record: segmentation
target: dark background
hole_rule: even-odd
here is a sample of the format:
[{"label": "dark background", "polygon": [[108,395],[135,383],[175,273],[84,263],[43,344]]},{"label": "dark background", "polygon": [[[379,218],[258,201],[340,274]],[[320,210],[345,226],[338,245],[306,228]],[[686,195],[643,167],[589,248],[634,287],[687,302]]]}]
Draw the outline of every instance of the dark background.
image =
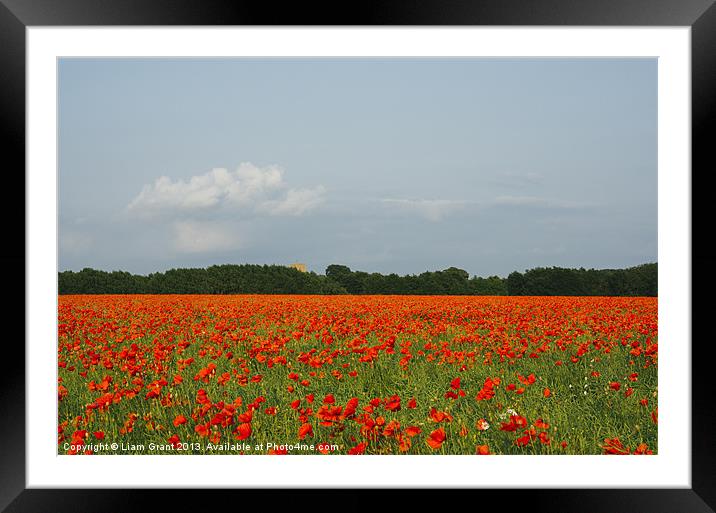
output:
[{"label": "dark background", "polygon": [[[5,229],[1,264],[6,268],[4,355],[0,383],[0,452],[0,507],[12,512],[29,511],[119,512],[153,510],[190,511],[245,507],[255,500],[260,508],[312,508],[366,511],[386,507],[386,498],[394,499],[402,510],[415,504],[440,510],[457,508],[463,500],[477,508],[493,507],[509,511],[596,512],[709,512],[716,506],[716,461],[713,431],[715,418],[711,383],[714,349],[709,325],[716,257],[709,241],[713,217],[709,200],[714,164],[712,136],[716,82],[716,11],[711,0],[535,0],[359,2],[322,5],[315,3],[278,4],[203,0],[0,0],[0,140],[6,196],[1,205]],[[397,492],[370,490],[247,491],[133,490],[25,490],[25,462],[24,327],[19,310],[24,309],[26,264],[24,215],[25,209],[24,150],[25,128],[25,26],[66,25],[136,25],[280,25],[284,24],[333,25],[606,25],[691,26],[692,30],[692,355],[692,489],[673,490],[483,490],[461,491],[408,490]]]}]

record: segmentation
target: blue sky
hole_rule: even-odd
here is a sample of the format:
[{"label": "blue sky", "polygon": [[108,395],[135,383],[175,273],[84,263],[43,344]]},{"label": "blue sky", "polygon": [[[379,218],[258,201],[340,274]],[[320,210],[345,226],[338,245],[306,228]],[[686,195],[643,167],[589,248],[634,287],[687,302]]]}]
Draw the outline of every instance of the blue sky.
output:
[{"label": "blue sky", "polygon": [[657,60],[642,59],[261,59],[61,59],[59,63],[59,270],[93,268],[145,274],[170,268],[228,263],[304,263],[320,274],[332,262],[371,272],[410,274],[456,266],[481,277],[541,266],[616,268],[657,261]]}]

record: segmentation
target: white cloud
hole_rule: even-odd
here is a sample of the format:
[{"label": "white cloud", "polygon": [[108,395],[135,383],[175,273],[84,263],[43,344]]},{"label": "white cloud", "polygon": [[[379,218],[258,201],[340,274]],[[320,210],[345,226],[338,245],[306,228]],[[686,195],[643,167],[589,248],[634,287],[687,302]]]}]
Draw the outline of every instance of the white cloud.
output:
[{"label": "white cloud", "polygon": [[322,202],[325,191],[325,187],[319,186],[313,189],[290,189],[282,199],[266,201],[259,205],[258,210],[272,215],[285,215],[298,216],[314,208]]},{"label": "white cloud", "polygon": [[384,204],[396,207],[404,211],[416,213],[421,216],[430,221],[439,221],[451,214],[465,207],[468,202],[461,200],[429,199],[397,199],[387,198],[381,200]]},{"label": "white cloud", "polygon": [[174,223],[174,246],[177,251],[184,253],[199,253],[206,252],[238,249],[241,245],[237,232],[229,226],[216,223],[208,222],[183,221]]},{"label": "white cloud", "polygon": [[242,163],[235,172],[231,172],[223,168],[216,168],[202,175],[193,176],[187,180],[179,179],[175,181],[165,175],[157,179],[154,183],[145,185],[141,191],[130,203],[126,209],[130,212],[141,215],[151,215],[162,212],[179,213],[187,214],[200,212],[245,209],[255,212],[269,213],[273,215],[301,215],[323,202],[324,187],[320,186],[309,189],[291,189],[283,178],[283,170],[275,165],[261,168],[250,163]]}]

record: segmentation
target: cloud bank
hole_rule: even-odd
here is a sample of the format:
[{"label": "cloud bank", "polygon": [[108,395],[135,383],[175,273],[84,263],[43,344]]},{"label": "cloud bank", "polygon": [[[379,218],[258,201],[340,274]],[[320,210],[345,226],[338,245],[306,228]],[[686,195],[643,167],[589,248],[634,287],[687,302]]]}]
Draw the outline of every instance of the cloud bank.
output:
[{"label": "cloud bank", "polygon": [[224,168],[216,168],[204,174],[193,176],[186,180],[179,179],[175,181],[166,176],[161,176],[152,183],[144,186],[141,191],[127,206],[128,212],[142,216],[151,216],[164,213],[189,215],[195,213],[244,210],[258,214],[288,216],[297,216],[302,215],[324,202],[325,188],[321,185],[311,188],[296,189],[289,188],[283,177],[283,170],[275,165],[262,168],[245,161],[233,173]]},{"label": "cloud bank", "polygon": [[250,246],[244,222],[250,220],[254,223],[258,218],[283,217],[297,217],[309,213],[324,202],[326,190],[321,184],[310,188],[292,188],[284,179],[284,171],[276,166],[260,167],[245,161],[233,172],[223,168],[216,168],[204,174],[193,176],[187,179],[173,179],[167,176],[162,176],[144,186],[126,207],[125,211],[131,217],[155,225],[169,240],[169,244],[176,252],[190,254],[232,251]]}]

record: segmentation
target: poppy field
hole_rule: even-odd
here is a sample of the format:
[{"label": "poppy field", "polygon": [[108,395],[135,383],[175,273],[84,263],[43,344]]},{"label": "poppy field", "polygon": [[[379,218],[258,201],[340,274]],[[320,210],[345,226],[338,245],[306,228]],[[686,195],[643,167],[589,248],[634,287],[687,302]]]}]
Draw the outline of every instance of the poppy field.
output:
[{"label": "poppy field", "polygon": [[58,297],[58,454],[478,454],[657,454],[658,364],[657,297],[335,296],[271,295],[63,295]]}]

